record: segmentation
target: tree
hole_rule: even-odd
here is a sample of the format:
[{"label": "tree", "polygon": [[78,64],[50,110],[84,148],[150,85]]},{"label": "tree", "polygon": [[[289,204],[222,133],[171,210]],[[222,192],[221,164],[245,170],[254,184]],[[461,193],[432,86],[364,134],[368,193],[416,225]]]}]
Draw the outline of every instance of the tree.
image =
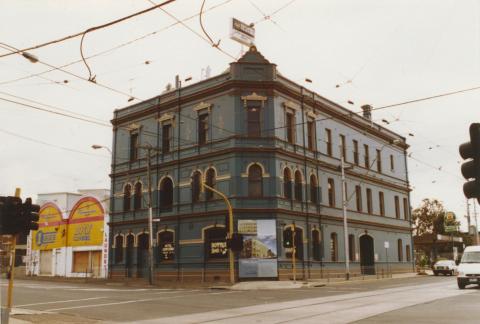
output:
[{"label": "tree", "polygon": [[420,236],[426,233],[438,234],[442,234],[445,232],[444,225],[444,219],[446,211],[443,205],[439,200],[426,198],[427,199],[423,199],[421,205],[417,208],[413,210],[412,215],[412,221],[414,226],[413,230],[415,235]]}]

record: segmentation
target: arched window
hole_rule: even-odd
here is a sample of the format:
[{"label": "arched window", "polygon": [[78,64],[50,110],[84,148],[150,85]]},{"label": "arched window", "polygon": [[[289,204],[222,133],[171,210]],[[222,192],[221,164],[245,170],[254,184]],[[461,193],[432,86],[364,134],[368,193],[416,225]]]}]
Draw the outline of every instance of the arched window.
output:
[{"label": "arched window", "polygon": [[225,227],[213,227],[205,230],[204,234],[205,236],[205,248],[206,254],[208,258],[226,258],[228,254],[228,250],[226,244],[226,237],[227,233]]},{"label": "arched window", "polygon": [[199,171],[195,171],[192,176],[192,202],[197,202],[200,200],[201,184],[201,174]]},{"label": "arched window", "polygon": [[295,227],[295,236],[293,240],[293,231],[291,226],[289,226],[284,229],[283,236],[283,245],[286,250],[286,258],[292,258],[293,252],[292,246],[295,245],[295,258],[303,261],[303,231],[300,227]]},{"label": "arched window", "polygon": [[160,209],[163,210],[171,210],[173,202],[173,184],[172,180],[168,177],[166,177],[161,181],[160,186]]},{"label": "arched window", "polygon": [[291,199],[292,197],[292,181],[291,172],[289,168],[285,168],[284,171],[283,177],[284,185],[284,197],[287,199]]},{"label": "arched window", "polygon": [[124,187],[123,206],[123,210],[125,211],[129,211],[131,208],[131,186],[132,185],[128,184]]},{"label": "arched window", "polygon": [[295,173],[295,200],[297,201],[301,201],[303,200],[302,189],[302,174],[298,169]]},{"label": "arched window", "polygon": [[406,261],[410,262],[411,260],[411,254],[410,245],[407,244],[406,247]]},{"label": "arched window", "polygon": [[170,231],[163,231],[159,233],[158,234],[158,249],[159,261],[172,260],[176,259],[175,258],[175,251],[174,232]]},{"label": "arched window", "polygon": [[115,238],[115,262],[116,264],[124,262],[123,261],[123,236],[121,235],[117,235]]},{"label": "arched window", "polygon": [[338,247],[337,234],[334,232],[332,232],[330,238],[330,253],[331,261],[335,262],[338,261]]},{"label": "arched window", "polygon": [[318,229],[314,229],[312,232],[312,239],[313,255],[313,259],[317,261],[318,261],[321,259],[321,255],[320,236],[320,232]]},{"label": "arched window", "polygon": [[403,244],[401,239],[398,239],[397,242],[398,257],[398,261],[401,262],[403,261]]},{"label": "arched window", "polygon": [[252,164],[254,165],[251,165],[248,171],[248,193],[249,197],[262,197],[263,195],[262,173],[262,171],[261,167],[257,164]]},{"label": "arched window", "polygon": [[139,182],[138,181],[135,185],[134,190],[135,190],[134,195],[134,210],[138,210],[141,209],[142,197],[142,184]]},{"label": "arched window", "polygon": [[[211,168],[207,170],[206,175],[206,184],[211,187],[214,188],[215,188],[216,181],[215,170],[212,168]],[[211,190],[207,189],[205,189],[205,199],[208,200],[212,200],[214,196],[214,194]]]},{"label": "arched window", "polygon": [[318,203],[318,184],[316,176],[312,174],[310,177],[310,199],[312,203]]},{"label": "arched window", "polygon": [[355,236],[352,234],[351,233],[348,237],[349,251],[349,261],[355,261]]}]

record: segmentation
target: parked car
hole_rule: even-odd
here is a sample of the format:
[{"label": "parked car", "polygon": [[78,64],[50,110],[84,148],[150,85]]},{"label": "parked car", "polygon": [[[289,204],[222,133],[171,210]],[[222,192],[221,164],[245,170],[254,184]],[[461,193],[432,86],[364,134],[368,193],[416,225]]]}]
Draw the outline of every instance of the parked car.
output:
[{"label": "parked car", "polygon": [[464,289],[466,285],[471,284],[476,284],[480,285],[480,245],[475,246],[470,246],[465,248],[462,258],[457,270],[458,271],[457,282],[459,289]]},{"label": "parked car", "polygon": [[455,274],[457,270],[457,266],[454,260],[440,260],[435,263],[432,270],[433,270],[434,275],[437,276],[440,274],[447,275],[453,275]]}]

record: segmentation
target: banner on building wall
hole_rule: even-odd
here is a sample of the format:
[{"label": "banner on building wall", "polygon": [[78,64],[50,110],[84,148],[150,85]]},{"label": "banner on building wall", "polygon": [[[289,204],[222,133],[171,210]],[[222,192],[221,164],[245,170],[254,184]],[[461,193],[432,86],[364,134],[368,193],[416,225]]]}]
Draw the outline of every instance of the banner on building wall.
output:
[{"label": "banner on building wall", "polygon": [[67,234],[68,232],[68,246],[81,246],[102,245],[104,242],[104,210],[100,202],[96,199],[92,197],[86,197],[79,200],[71,211],[68,223]]},{"label": "banner on building wall", "polygon": [[62,219],[62,214],[58,206],[52,203],[45,203],[41,208],[39,212],[39,229],[35,231],[32,231],[32,249],[37,250],[49,250],[62,247],[65,245],[66,235],[66,221]]},{"label": "banner on building wall", "polygon": [[244,239],[244,245],[243,249],[240,253],[239,264],[239,278],[273,278],[278,276],[277,263],[277,251],[276,224],[276,220],[238,220],[238,232],[242,234]]}]

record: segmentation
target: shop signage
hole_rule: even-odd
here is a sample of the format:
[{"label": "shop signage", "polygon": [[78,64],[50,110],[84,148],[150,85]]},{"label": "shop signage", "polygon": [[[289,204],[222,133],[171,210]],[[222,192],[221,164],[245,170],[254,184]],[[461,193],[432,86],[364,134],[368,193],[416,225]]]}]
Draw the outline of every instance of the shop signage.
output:
[{"label": "shop signage", "polygon": [[32,231],[32,249],[37,250],[50,250],[54,248],[59,248],[64,246],[66,237],[66,221],[62,219],[62,214],[58,206],[52,203],[47,203],[40,208],[39,215],[39,229],[35,231]]}]

